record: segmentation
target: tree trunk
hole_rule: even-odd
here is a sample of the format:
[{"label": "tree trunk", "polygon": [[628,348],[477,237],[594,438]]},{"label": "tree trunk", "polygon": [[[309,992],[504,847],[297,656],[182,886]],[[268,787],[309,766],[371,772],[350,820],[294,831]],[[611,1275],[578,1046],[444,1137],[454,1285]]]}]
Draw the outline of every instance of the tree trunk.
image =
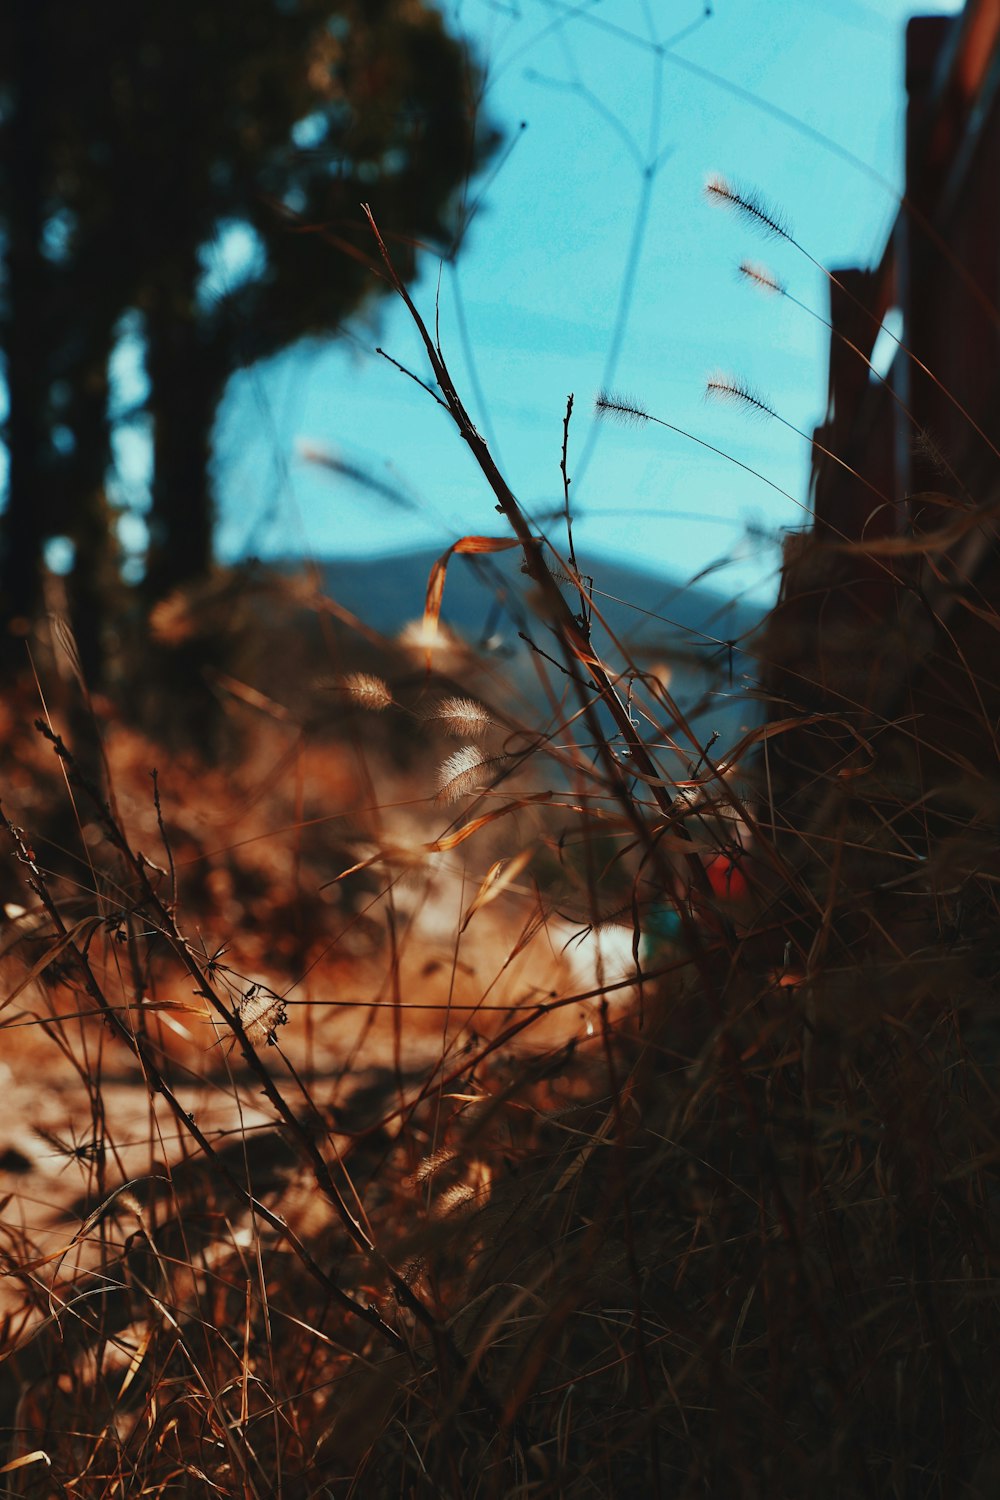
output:
[{"label": "tree trunk", "polygon": [[86,682],[93,690],[104,684],[107,622],[116,612],[116,597],[121,587],[117,566],[118,548],[110,526],[111,516],[106,493],[106,477],[111,458],[108,413],[109,387],[108,371],[111,349],[112,327],[110,320],[105,328],[95,327],[88,346],[86,367],[74,378],[74,400],[67,418],[75,437],[68,530],[76,551],[70,587],[72,622]]},{"label": "tree trunk", "polygon": [[13,19],[16,63],[11,73],[19,80],[8,137],[12,145],[7,166],[9,188],[10,226],[7,253],[7,324],[3,337],[9,405],[8,436],[9,475],[0,554],[0,593],[5,621],[32,617],[38,604],[42,547],[46,532],[46,502],[45,481],[47,381],[43,332],[47,271],[43,253],[45,147],[43,137],[45,115],[43,46],[44,0],[15,0]]},{"label": "tree trunk", "polygon": [[[171,295],[161,289],[145,299],[147,373],[151,384],[150,409],[153,421],[154,469],[149,551],[144,592],[149,607],[176,591],[197,583],[208,575],[212,561],[213,510],[210,474],[211,432],[226,373],[202,323],[200,327],[192,291]],[[216,643],[196,627],[191,639],[170,643],[149,642],[147,657],[156,680],[156,693],[144,701],[144,721],[166,744],[196,743],[204,754],[217,754],[225,717],[204,673]]]},{"label": "tree trunk", "polygon": [[180,296],[161,293],[146,312],[147,370],[150,380],[154,438],[154,468],[150,546],[146,590],[151,601],[162,598],[177,588],[206,577],[212,562],[213,509],[210,474],[211,432],[225,377],[213,345],[201,333],[191,291]]}]

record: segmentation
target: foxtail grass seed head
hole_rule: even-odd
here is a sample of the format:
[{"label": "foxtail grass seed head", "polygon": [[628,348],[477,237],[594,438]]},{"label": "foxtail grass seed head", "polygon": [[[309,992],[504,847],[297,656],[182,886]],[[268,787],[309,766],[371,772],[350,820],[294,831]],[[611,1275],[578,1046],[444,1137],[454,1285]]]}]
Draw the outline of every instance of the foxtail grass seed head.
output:
[{"label": "foxtail grass seed head", "polygon": [[913,442],[913,451],[915,455],[932,465],[939,474],[946,475],[952,472],[950,463],[932,433],[925,428],[917,429]]},{"label": "foxtail grass seed head", "polygon": [[745,259],[740,264],[738,268],[739,275],[750,282],[758,289],[769,295],[785,296],[786,289],[784,285],[775,274],[763,264]]},{"label": "foxtail grass seed head", "polygon": [[76,638],[68,619],[58,612],[52,612],[49,617],[52,636],[71,674],[76,680],[81,689],[85,692],[86,686]]},{"label": "foxtail grass seed head", "polygon": [[417,661],[424,670],[430,663],[437,672],[452,676],[458,676],[472,664],[472,654],[469,647],[440,619],[428,621],[422,618],[407,623],[397,636],[398,643],[409,656]]},{"label": "foxtail grass seed head", "polygon": [[494,722],[484,707],[472,698],[456,697],[447,698],[433,705],[427,712],[428,720],[438,723],[446,734],[466,740],[480,738],[491,728]]},{"label": "foxtail grass seed head", "polygon": [[437,782],[439,800],[452,804],[481,789],[491,770],[496,767],[500,758],[495,756],[486,756],[480,746],[470,744],[462,747],[454,752],[443,762],[438,771]]},{"label": "foxtail grass seed head", "polygon": [[706,398],[730,401],[759,416],[775,417],[775,412],[756,389],[737,377],[721,372],[716,372],[706,381]]},{"label": "foxtail grass seed head", "polygon": [[650,415],[639,406],[635,401],[621,393],[601,391],[595,399],[595,412],[597,416],[613,416],[627,425],[644,423],[651,420]]},{"label": "foxtail grass seed head", "polygon": [[358,672],[345,675],[341,680],[340,685],[349,698],[359,706],[373,712],[382,712],[393,704],[392,694],[383,680],[371,674]]},{"label": "foxtail grass seed head", "polygon": [[457,1183],[448,1188],[434,1199],[433,1210],[435,1218],[442,1219],[460,1215],[476,1208],[477,1196],[475,1189],[467,1183]]},{"label": "foxtail grass seed head", "polygon": [[731,209],[760,232],[771,238],[791,240],[791,230],[778,210],[767,202],[756,190],[742,187],[729,181],[720,174],[711,174],[706,183],[705,192],[709,200]]},{"label": "foxtail grass seed head", "polygon": [[407,1180],[407,1184],[412,1187],[420,1186],[459,1158],[458,1153],[454,1147],[444,1146],[427,1155],[419,1164],[416,1169]]},{"label": "foxtail grass seed head", "polygon": [[284,1000],[265,987],[252,984],[241,999],[239,1007],[239,1018],[248,1039],[255,1048],[263,1044],[276,1045],[276,1029],[288,1021],[287,1007]]}]

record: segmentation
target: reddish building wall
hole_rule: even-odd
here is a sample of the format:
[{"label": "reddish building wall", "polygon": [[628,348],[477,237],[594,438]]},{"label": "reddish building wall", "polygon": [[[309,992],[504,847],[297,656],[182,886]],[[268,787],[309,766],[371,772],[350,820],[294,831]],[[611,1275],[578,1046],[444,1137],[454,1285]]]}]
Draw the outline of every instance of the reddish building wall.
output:
[{"label": "reddish building wall", "polygon": [[[774,742],[782,778],[793,795],[840,768],[850,772],[865,761],[859,743],[878,744],[879,763],[896,780],[914,779],[914,747],[919,739],[921,775],[956,776],[956,745],[970,766],[997,768],[1000,709],[1000,452],[1000,0],[971,0],[958,17],[916,17],[906,28],[906,195],[882,256],[872,270],[833,271],[828,406],[815,438],[862,476],[855,478],[815,448],[812,484],[815,525],[787,542],[781,595],[764,643],[775,718],[793,709],[829,714],[829,722]],[[902,343],[882,384],[868,369],[882,320],[893,306],[903,313]]]}]

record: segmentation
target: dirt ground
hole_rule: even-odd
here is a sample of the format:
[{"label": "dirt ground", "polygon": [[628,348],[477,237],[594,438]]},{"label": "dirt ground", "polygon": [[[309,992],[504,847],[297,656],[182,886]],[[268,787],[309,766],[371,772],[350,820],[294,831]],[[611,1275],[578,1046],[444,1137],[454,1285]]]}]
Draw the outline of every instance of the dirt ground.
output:
[{"label": "dirt ground", "polygon": [[[273,1079],[298,1115],[319,1122],[331,1152],[350,1153],[355,1131],[431,1083],[475,1089],[462,1072],[488,1041],[529,1015],[537,1018],[506,1047],[551,1050],[595,1033],[599,986],[612,984],[612,1004],[630,1000],[631,934],[622,927],[596,936],[563,916],[544,916],[530,856],[539,829],[526,817],[512,816],[483,838],[442,853],[426,849],[457,817],[435,799],[425,764],[402,769],[267,724],[236,769],[214,771],[182,757],[168,763],[144,737],[119,725],[106,738],[115,813],[165,891],[176,883],[177,923],[223,1002],[240,1012]],[[126,1183],[141,1196],[169,1177],[205,1171],[193,1141],[164,1100],[153,1093],[136,1059],[101,1019],[65,953],[52,960],[53,923],[15,865],[6,872],[0,942],[0,1204],[6,1274],[0,1284],[0,1313],[23,1307],[26,1275],[36,1287],[93,1259],[85,1245],[93,1217]],[[287,1142],[223,1025],[140,910],[129,918],[127,881],[97,817],[59,783],[49,749],[15,724],[3,807],[26,832],[67,925],[104,913],[86,929],[86,950],[108,1000],[143,1038],[183,1107],[218,1150],[229,1151],[261,1191],[289,1165]],[[517,878],[477,910],[471,909],[499,861],[528,851]],[[149,773],[158,763],[163,829],[158,823]],[[337,880],[344,870],[371,860],[354,878]]]}]

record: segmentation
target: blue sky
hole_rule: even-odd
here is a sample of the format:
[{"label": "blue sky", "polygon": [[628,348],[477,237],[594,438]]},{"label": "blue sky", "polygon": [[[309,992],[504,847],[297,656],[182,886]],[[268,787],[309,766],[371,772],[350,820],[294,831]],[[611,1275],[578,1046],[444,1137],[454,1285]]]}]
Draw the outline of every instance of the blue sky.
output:
[{"label": "blue sky", "polygon": [[[562,420],[568,392],[577,397],[569,449],[578,549],[591,558],[606,551],[687,579],[719,563],[715,584],[729,593],[774,593],[778,552],[760,536],[806,520],[809,444],[786,428],[704,400],[705,377],[720,368],[753,382],[783,419],[807,433],[822,415],[828,331],[788,302],[764,297],[738,278],[736,268],[747,255],[778,272],[798,299],[826,316],[826,279],[787,243],[761,243],[748,226],[705,200],[704,183],[713,171],[755,187],[782,209],[802,247],[826,266],[864,264],[877,257],[895,215],[902,157],[904,24],[914,7],[899,0],[715,0],[710,17],[699,0],[454,0],[444,7],[451,28],[467,37],[487,76],[485,108],[515,143],[486,188],[459,264],[440,273],[442,345],[467,404],[523,504],[539,519],[559,505]],[[294,351],[234,378],[220,415],[216,441],[220,555],[365,554],[449,543],[466,532],[500,533],[489,493],[441,409],[373,352],[376,343],[423,375],[427,370],[404,308],[381,303],[372,322],[357,317],[341,340]],[[655,426],[595,425],[592,400],[607,381],[653,413],[760,471],[793,500],[697,445]],[[303,456],[311,448],[327,452],[400,492],[396,505]],[[432,318],[440,265],[429,253],[414,295]],[[240,252],[238,235],[219,255],[214,275],[235,274]],[[558,522],[544,523],[558,547],[565,539]]]}]

